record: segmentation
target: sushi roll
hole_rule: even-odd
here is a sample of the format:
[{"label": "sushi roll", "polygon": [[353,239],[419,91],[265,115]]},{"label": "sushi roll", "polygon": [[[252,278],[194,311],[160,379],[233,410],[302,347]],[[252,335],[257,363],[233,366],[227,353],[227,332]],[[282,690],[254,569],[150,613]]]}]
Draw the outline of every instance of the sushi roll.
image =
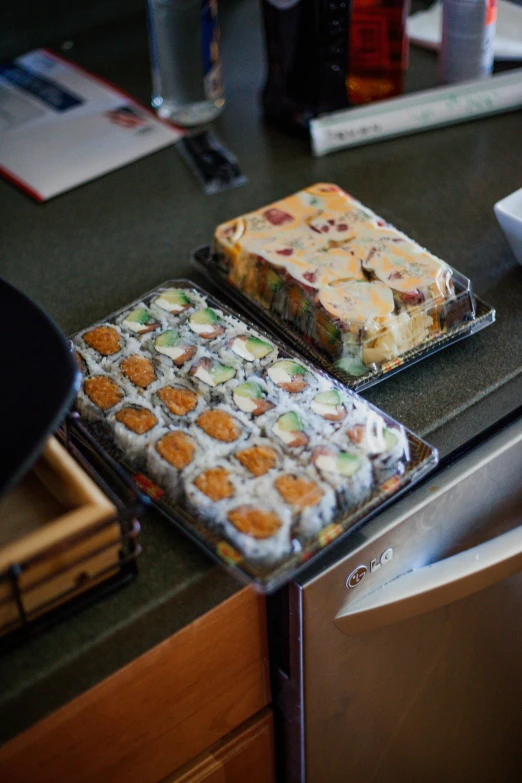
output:
[{"label": "sushi roll", "polygon": [[305,391],[309,385],[309,381],[307,377],[309,374],[305,367],[291,359],[283,359],[277,361],[268,368],[267,373],[268,378],[279,388],[291,394],[295,394]]},{"label": "sushi roll", "polygon": [[364,454],[353,451],[343,450],[334,445],[322,445],[315,448],[312,454],[311,461],[324,479],[336,490],[341,507],[346,508],[357,506],[367,497],[371,489],[373,479],[370,461]]},{"label": "sushi roll", "polygon": [[205,453],[209,453],[219,457],[227,454],[236,449],[239,444],[247,438],[250,433],[249,427],[234,413],[226,406],[220,406],[205,410],[197,416],[191,431],[200,444]]},{"label": "sushi roll", "polygon": [[205,399],[193,389],[179,381],[174,384],[170,384],[162,385],[156,388],[152,396],[153,400],[164,413],[168,417],[172,417],[175,421],[192,419],[196,412],[200,410],[205,404]]},{"label": "sushi roll", "polygon": [[190,309],[193,305],[191,299],[185,290],[174,288],[170,288],[161,291],[159,295],[154,298],[150,304],[172,315],[178,316]]},{"label": "sushi roll", "polygon": [[109,420],[114,432],[114,440],[116,444],[125,454],[125,458],[132,461],[134,467],[141,466],[145,459],[145,450],[148,443],[154,435],[156,430],[160,429],[163,423],[158,416],[150,407],[139,404],[129,402],[123,404],[110,416]]},{"label": "sushi roll", "polygon": [[134,387],[139,390],[144,390],[151,386],[157,379],[157,370],[151,358],[140,354],[132,354],[122,359],[118,366],[124,380],[128,382]]},{"label": "sushi roll", "polygon": [[277,349],[273,344],[254,335],[243,331],[235,336],[227,338],[223,347],[225,352],[246,362],[259,366],[264,366],[274,360],[277,355]]},{"label": "sushi roll", "polygon": [[333,520],[337,506],[337,500],[335,491],[328,483],[321,479],[319,473],[311,469],[300,469],[287,464],[285,472],[278,472],[276,476],[260,483],[257,490],[264,497],[273,497],[278,504],[283,503],[291,512],[296,532],[306,537],[318,532],[322,528]]},{"label": "sushi roll", "polygon": [[276,437],[281,444],[287,449],[299,451],[308,445],[310,439],[308,434],[307,434],[303,416],[296,410],[288,410],[276,418],[270,426],[270,433]]},{"label": "sushi roll", "polygon": [[380,482],[385,480],[395,473],[404,471],[409,455],[407,439],[403,430],[398,427],[387,426],[382,418],[375,414],[364,424],[360,423],[352,425],[345,433],[348,441],[368,455],[373,465],[376,481]]},{"label": "sushi roll", "polygon": [[160,328],[161,326],[160,322],[155,319],[146,308],[142,306],[134,309],[126,314],[120,321],[121,327],[139,336],[147,334]]},{"label": "sushi roll", "polygon": [[196,308],[206,307],[206,298],[193,289],[172,287],[161,289],[153,295],[149,305],[151,313],[163,322],[179,324],[185,321],[188,315]]},{"label": "sushi roll", "polygon": [[206,307],[193,313],[188,320],[188,325],[190,329],[202,339],[207,340],[212,340],[223,334],[225,330],[225,324],[223,314],[210,307]]},{"label": "sushi roll", "polygon": [[88,424],[92,433],[103,441],[105,445],[110,446],[111,428],[106,417],[124,400],[125,392],[112,378],[104,374],[92,374],[84,378],[77,397],[77,408]]},{"label": "sushi roll", "polygon": [[76,348],[73,352],[73,357],[76,365],[79,371],[83,377],[87,376],[90,372],[89,365],[87,357],[83,352]]},{"label": "sushi roll", "polygon": [[329,422],[339,422],[345,419],[347,414],[347,408],[340,393],[337,389],[332,388],[328,390],[319,392],[314,395],[310,403],[310,408],[316,415]]},{"label": "sushi roll", "polygon": [[196,513],[208,518],[215,518],[219,513],[217,506],[234,497],[240,492],[238,477],[234,473],[229,464],[209,461],[203,465],[199,465],[186,474],[184,481],[184,492],[188,506]]},{"label": "sushi roll", "polygon": [[104,361],[109,357],[113,359],[121,352],[125,345],[126,341],[119,328],[111,324],[101,324],[85,331],[79,337],[80,344],[84,344],[95,360],[103,365]]},{"label": "sushi roll", "polygon": [[169,329],[156,336],[151,347],[152,352],[159,356],[161,362],[170,366],[172,362],[176,367],[181,367],[187,362],[193,358],[197,350],[195,343],[182,336],[178,330],[174,329]]},{"label": "sushi roll", "polygon": [[226,383],[236,376],[236,368],[225,365],[215,359],[205,356],[194,363],[191,367],[189,371],[190,376],[195,379],[212,388],[219,386]]},{"label": "sushi roll", "polygon": [[224,503],[218,517],[223,526],[225,534],[237,549],[249,560],[255,562],[274,562],[292,551],[291,516],[287,509],[278,508],[274,505],[260,499],[253,500],[248,503],[238,503],[237,498]]},{"label": "sushi roll", "polygon": [[82,413],[86,413],[89,417],[99,417],[101,411],[103,413],[111,409],[123,400],[124,396],[124,391],[114,380],[107,375],[91,375],[84,379],[81,392],[78,399]]},{"label": "sushi roll", "polygon": [[240,448],[233,453],[233,460],[237,460],[247,473],[250,476],[260,477],[272,470],[283,464],[283,456],[281,452],[275,445],[272,440],[265,438],[253,438]]},{"label": "sushi roll", "polygon": [[246,382],[239,384],[233,388],[231,396],[234,404],[240,410],[255,417],[259,416],[274,408],[276,403],[269,400],[266,385],[263,381],[254,377],[250,377]]},{"label": "sushi roll", "polygon": [[193,463],[198,449],[196,441],[187,431],[179,429],[171,429],[163,432],[148,444],[146,456],[146,471],[165,491],[167,498],[171,501],[175,502],[183,498],[183,487],[182,478],[183,472]]}]

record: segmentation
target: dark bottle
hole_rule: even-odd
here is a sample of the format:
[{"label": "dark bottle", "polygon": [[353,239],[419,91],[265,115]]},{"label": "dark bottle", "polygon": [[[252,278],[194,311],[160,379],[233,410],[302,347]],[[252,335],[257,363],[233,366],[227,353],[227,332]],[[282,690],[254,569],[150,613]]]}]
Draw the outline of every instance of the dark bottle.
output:
[{"label": "dark bottle", "polygon": [[262,95],[263,108],[265,117],[282,129],[290,132],[307,134],[310,119],[320,114],[347,107],[348,103],[346,84],[347,75],[350,8],[350,0],[262,0],[267,60],[267,78]]}]

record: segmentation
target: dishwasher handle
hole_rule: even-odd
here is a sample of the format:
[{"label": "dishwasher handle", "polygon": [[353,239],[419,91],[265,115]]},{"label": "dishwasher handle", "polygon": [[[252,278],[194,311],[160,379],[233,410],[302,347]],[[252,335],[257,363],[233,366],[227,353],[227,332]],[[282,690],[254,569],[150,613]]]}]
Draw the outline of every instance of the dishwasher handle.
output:
[{"label": "dishwasher handle", "polygon": [[347,635],[355,635],[389,625],[439,608],[477,592],[519,572],[522,568],[522,525],[481,544],[433,564],[405,573],[356,602],[352,601],[336,615],[334,622],[339,631]]}]

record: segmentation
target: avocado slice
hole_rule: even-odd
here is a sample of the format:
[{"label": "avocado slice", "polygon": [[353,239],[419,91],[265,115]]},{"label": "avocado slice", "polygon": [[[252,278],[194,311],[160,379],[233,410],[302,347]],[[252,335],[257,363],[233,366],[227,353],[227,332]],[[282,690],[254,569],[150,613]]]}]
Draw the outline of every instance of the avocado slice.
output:
[{"label": "avocado slice", "polygon": [[213,380],[215,385],[218,385],[226,382],[234,377],[237,371],[232,367],[224,365],[218,362],[212,362],[209,372],[210,375]]},{"label": "avocado slice", "polygon": [[246,346],[247,350],[251,353],[258,359],[264,358],[274,350],[274,346],[264,341],[259,338],[251,336],[247,338],[246,342]]},{"label": "avocado slice", "polygon": [[357,456],[346,452],[340,452],[337,456],[337,469],[339,474],[348,477],[354,475],[360,467],[360,461]]},{"label": "avocado slice", "polygon": [[289,359],[285,360],[284,359],[279,361],[272,366],[278,368],[282,371],[287,373],[291,377],[298,375],[306,376],[306,369],[295,361]]},{"label": "avocado slice", "polygon": [[221,322],[222,320],[212,308],[205,308],[194,313],[190,318],[190,320],[192,323],[204,325],[215,325]]},{"label": "avocado slice", "polygon": [[292,411],[289,411],[281,416],[278,420],[278,425],[280,429],[291,432],[304,430],[304,426],[298,414]]},{"label": "avocado slice", "polygon": [[252,399],[261,399],[263,396],[263,391],[260,385],[254,382],[249,381],[242,384],[238,386],[234,389],[234,395],[238,395],[244,397]]},{"label": "avocado slice", "polygon": [[337,390],[332,389],[327,391],[318,393],[313,400],[319,404],[335,406],[336,407],[342,404],[341,396]]},{"label": "avocado slice", "polygon": [[122,325],[123,325],[138,333],[145,333],[157,329],[160,325],[148,312],[145,308],[136,308],[127,315],[123,321]]},{"label": "avocado slice", "polygon": [[[184,291],[172,288],[162,292],[156,300],[156,304],[164,309],[170,310],[169,305],[176,311],[186,309],[191,306],[191,301]],[[161,303],[160,300],[165,302],[167,306]]]},{"label": "avocado slice", "polygon": [[173,347],[177,345],[180,341],[179,332],[171,329],[166,331],[158,336],[154,343],[156,348],[159,349],[166,347]]}]

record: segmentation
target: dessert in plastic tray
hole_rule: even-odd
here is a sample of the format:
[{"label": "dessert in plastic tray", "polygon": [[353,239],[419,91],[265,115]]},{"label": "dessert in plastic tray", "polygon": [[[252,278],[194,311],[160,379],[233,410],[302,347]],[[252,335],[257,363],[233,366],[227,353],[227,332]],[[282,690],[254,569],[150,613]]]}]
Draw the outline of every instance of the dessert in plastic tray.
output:
[{"label": "dessert in plastic tray", "polygon": [[485,326],[494,319],[494,312],[485,305],[478,314],[469,280],[372,212],[336,185],[316,184],[268,206],[221,224],[215,231],[212,253],[200,259],[213,277],[223,280],[260,308],[271,321],[269,325],[292,331],[313,346],[330,364],[334,375],[354,388],[365,388],[386,373]]},{"label": "dessert in plastic tray", "polygon": [[167,282],[124,309],[74,336],[74,348],[84,378],[76,404],[86,425],[110,452],[126,464],[162,510],[215,556],[262,590],[273,589],[318,551],[419,478],[438,461],[436,451],[354,393],[286,351],[278,341],[257,329],[188,280]]}]

